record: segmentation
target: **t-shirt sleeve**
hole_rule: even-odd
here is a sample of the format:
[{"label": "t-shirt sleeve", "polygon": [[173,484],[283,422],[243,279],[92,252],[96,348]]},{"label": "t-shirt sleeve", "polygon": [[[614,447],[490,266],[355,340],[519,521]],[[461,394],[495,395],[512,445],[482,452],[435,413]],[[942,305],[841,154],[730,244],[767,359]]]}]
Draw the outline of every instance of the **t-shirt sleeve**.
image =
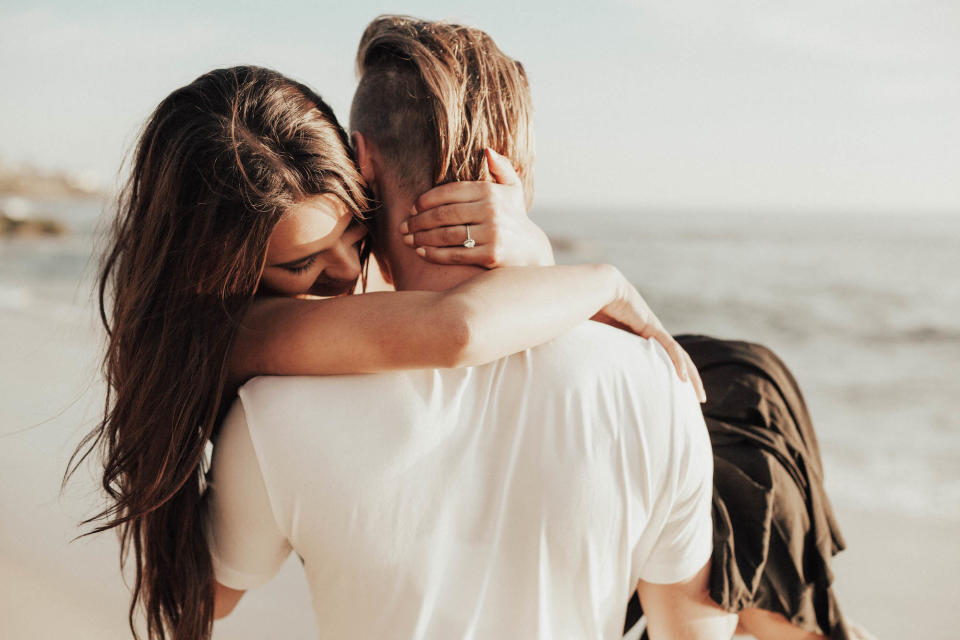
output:
[{"label": "t-shirt sleeve", "polygon": [[238,400],[226,417],[214,449],[207,491],[207,535],[216,581],[228,587],[239,590],[247,590],[264,584],[275,575],[291,551],[291,546],[277,523],[251,437],[242,404]]},{"label": "t-shirt sleeve", "polygon": [[663,491],[660,496],[657,521],[662,522],[662,526],[639,572],[640,579],[650,583],[665,584],[680,582],[691,577],[706,564],[712,554],[713,534],[712,516],[713,464],[712,450],[700,407],[688,383],[673,392],[673,416]]}]

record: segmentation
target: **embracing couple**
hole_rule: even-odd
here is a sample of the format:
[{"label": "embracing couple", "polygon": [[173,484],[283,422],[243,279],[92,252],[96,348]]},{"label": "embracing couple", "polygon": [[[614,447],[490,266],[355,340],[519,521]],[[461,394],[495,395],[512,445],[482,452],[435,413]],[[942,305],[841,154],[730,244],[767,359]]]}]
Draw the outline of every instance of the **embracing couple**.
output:
[{"label": "embracing couple", "polygon": [[[824,494],[817,442],[797,386],[777,356],[754,344],[670,336],[617,269],[604,265],[555,266],[548,240],[525,215],[533,194],[533,124],[529,89],[523,69],[479,29],[388,15],[372,21],[361,39],[349,135],[316,92],[271,70],[246,66],[209,72],[164,99],[140,136],[101,275],[101,307],[109,336],[105,366],[109,387],[105,416],[85,444],[104,451],[104,486],[111,500],[99,529],[117,528],[134,564],[134,607],[144,611],[149,638],[208,638],[215,618],[229,614],[244,592],[269,580],[293,550],[306,570],[322,638],[618,638],[643,615],[651,638],[729,638],[738,626],[761,638],[855,638],[843,621],[831,591],[830,559],[843,545]],[[393,291],[354,293],[372,254]],[[204,452],[214,442],[209,474]]]}]

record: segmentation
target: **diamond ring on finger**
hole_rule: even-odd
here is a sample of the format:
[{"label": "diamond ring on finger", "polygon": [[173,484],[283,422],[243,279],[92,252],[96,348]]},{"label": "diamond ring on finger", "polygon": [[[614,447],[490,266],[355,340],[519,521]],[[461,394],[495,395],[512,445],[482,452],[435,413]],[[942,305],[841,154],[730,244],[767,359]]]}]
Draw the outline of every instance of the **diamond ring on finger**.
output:
[{"label": "diamond ring on finger", "polygon": [[470,225],[465,223],[466,238],[462,244],[463,247],[468,248],[472,248],[476,246],[476,241],[471,237],[470,230]]}]

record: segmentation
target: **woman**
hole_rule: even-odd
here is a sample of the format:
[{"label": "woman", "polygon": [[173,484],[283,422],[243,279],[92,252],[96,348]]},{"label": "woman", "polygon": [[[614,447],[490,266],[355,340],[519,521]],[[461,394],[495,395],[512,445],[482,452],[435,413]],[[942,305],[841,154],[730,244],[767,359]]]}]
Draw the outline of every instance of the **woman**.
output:
[{"label": "woman", "polygon": [[488,362],[559,335],[580,321],[595,316],[664,343],[680,373],[700,384],[686,354],[665,331],[630,284],[612,267],[595,265],[493,270],[446,292],[390,292],[307,300],[295,299],[300,294],[349,294],[360,273],[364,231],[359,219],[370,203],[343,132],[328,106],[308,88],[265,68],[240,67],[210,72],[166,98],[149,119],[138,144],[99,282],[101,315],[109,337],[105,359],[108,394],[103,420],[82,444],[85,454],[99,447],[105,459],[103,485],[111,504],[90,522],[101,522],[94,531],[119,529],[122,561],[132,550],[134,575],[130,620],[132,630],[138,606],[144,609],[148,638],[204,638],[210,635],[213,611],[212,571],[202,527],[200,469],[206,444],[239,384],[255,374],[339,374],[401,368],[460,366]]}]

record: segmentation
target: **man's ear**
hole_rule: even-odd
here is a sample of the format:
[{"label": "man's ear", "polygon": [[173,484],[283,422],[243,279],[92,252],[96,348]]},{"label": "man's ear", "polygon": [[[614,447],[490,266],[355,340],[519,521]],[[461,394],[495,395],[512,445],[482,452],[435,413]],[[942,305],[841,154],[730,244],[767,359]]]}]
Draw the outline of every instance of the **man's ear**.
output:
[{"label": "man's ear", "polygon": [[376,194],[378,190],[376,179],[375,164],[373,158],[375,151],[371,142],[367,140],[363,134],[358,131],[351,133],[351,140],[357,159],[358,168],[365,181]]}]

